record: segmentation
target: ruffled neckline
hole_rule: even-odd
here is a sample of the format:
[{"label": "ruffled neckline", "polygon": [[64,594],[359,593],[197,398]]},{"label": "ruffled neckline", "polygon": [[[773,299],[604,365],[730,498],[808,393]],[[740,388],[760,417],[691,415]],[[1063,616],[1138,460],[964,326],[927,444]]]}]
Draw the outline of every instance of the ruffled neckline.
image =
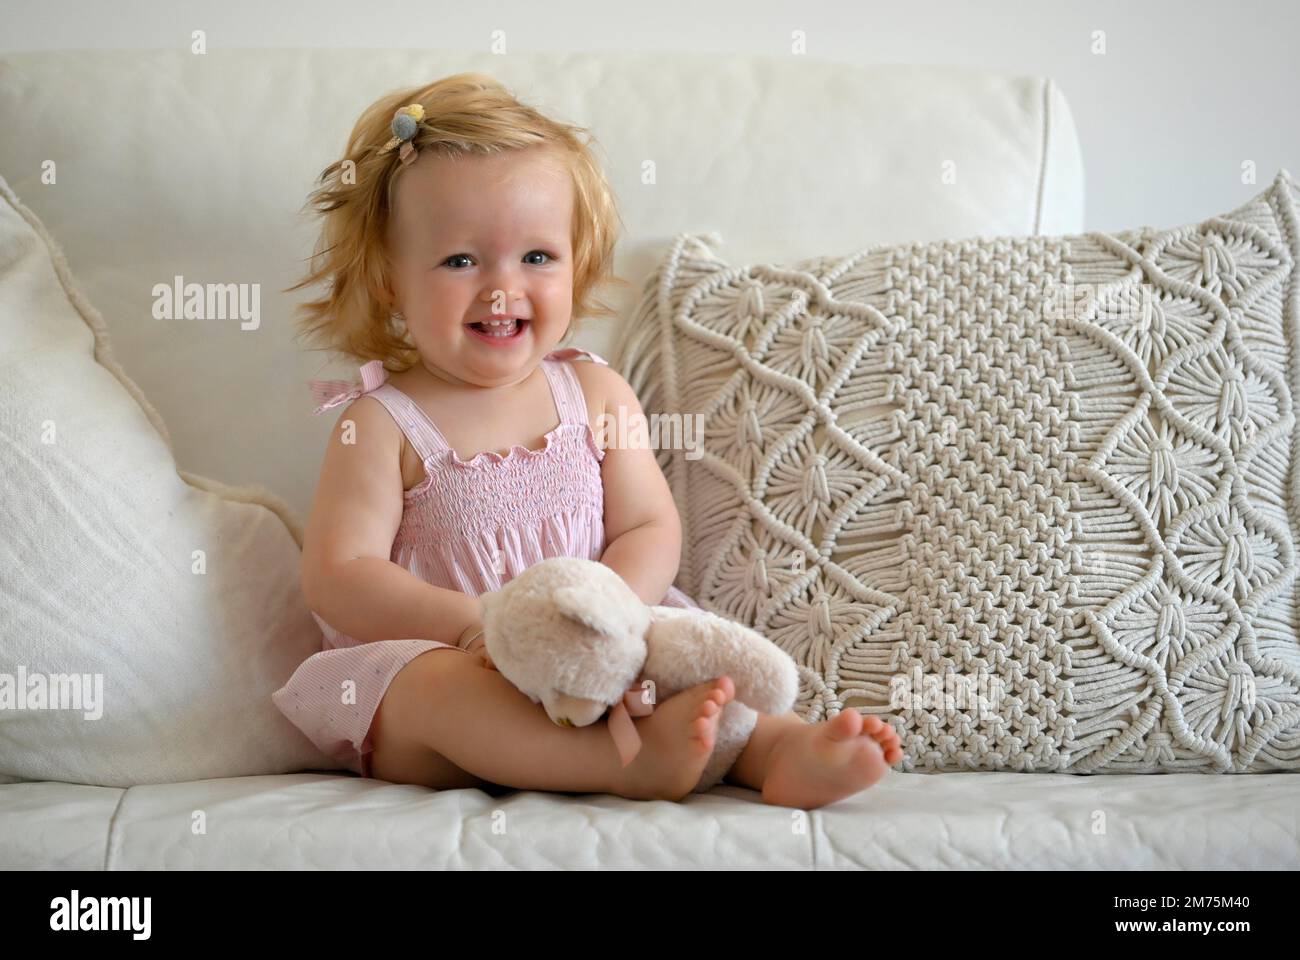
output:
[{"label": "ruffled neckline", "polygon": [[532,449],[522,444],[514,444],[504,456],[493,451],[480,451],[468,460],[462,459],[450,445],[434,454],[422,464],[426,475],[417,485],[404,492],[404,499],[415,499],[427,492],[433,483],[434,473],[429,470],[429,461],[442,461],[454,468],[472,470],[488,463],[488,469],[494,469],[508,463],[520,463],[545,458],[556,446],[556,440],[561,434],[571,430],[582,430],[589,447],[599,462],[603,459],[589,424],[579,424],[568,422],[562,422],[545,434],[543,447]]},{"label": "ruffled neckline", "polygon": [[502,455],[490,450],[480,451],[468,460],[464,460],[449,446],[444,450],[451,462],[460,467],[473,467],[481,461],[486,460],[495,463],[502,463],[517,459],[521,460],[532,459],[545,455],[553,446],[554,437],[566,427],[576,425],[562,422],[545,434],[543,445],[535,450],[523,444],[513,444],[506,454]]}]

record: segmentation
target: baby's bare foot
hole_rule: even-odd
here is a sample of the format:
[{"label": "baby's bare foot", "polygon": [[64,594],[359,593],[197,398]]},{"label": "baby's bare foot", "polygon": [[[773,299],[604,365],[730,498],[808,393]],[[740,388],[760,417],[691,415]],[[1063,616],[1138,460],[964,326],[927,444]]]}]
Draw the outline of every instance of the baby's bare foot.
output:
[{"label": "baby's bare foot", "polygon": [[903,757],[897,736],[889,725],[874,716],[865,719],[857,710],[849,708],[830,720],[816,724],[791,727],[772,747],[762,788],[762,799],[767,803],[809,809],[819,807],[868,788],[882,778],[890,765]]},{"label": "baby's bare foot", "polygon": [[656,705],[650,716],[634,720],[643,745],[634,760],[621,771],[614,793],[632,799],[656,799],[681,800],[695,787],[714,748],[718,722],[723,708],[735,695],[734,685],[728,676],[689,688]]}]

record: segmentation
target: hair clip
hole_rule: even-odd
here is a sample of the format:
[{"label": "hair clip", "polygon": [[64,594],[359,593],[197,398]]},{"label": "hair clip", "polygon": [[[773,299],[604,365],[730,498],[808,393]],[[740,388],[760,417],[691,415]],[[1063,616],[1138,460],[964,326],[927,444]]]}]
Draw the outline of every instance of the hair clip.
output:
[{"label": "hair clip", "polygon": [[381,148],[380,153],[385,153],[400,145],[399,158],[403,164],[410,164],[416,159],[417,151],[412,142],[418,130],[418,124],[425,116],[423,105],[414,103],[398,109],[395,113],[390,125],[393,137]]}]

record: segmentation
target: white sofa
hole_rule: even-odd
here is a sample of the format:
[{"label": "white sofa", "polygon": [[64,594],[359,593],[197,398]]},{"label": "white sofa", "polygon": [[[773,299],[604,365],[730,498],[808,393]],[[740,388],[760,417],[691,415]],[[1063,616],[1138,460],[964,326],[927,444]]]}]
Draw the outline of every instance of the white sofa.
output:
[{"label": "white sofa", "polygon": [[[336,156],[359,109],[383,91],[462,70],[491,72],[532,102],[591,128],[599,140],[628,225],[618,269],[632,286],[613,298],[625,318],[637,289],[670,238],[684,230],[717,230],[731,259],[793,259],[884,242],[982,235],[1077,232],[1083,228],[1083,164],[1068,105],[1051,80],[899,66],[865,68],[802,58],[485,54],[385,51],[214,51],[202,56],[181,52],[47,52],[0,57],[0,171],[61,244],[83,289],[107,320],[118,358],[167,422],[180,467],[233,484],[261,484],[306,517],[331,418],[311,418],[307,379],[356,374],[301,350],[290,327],[294,297],[277,292],[297,279],[314,235],[299,211],[316,173]],[[899,868],[1275,868],[1300,866],[1300,778],[1291,776],[956,774],[892,774],[869,792],[808,814],[765,805],[754,792],[726,785],[678,804],[630,802],[616,797],[427,790],[324,771],[113,788],[54,782],[0,784],[0,867],[22,869],[649,867]],[[262,328],[200,338],[151,322],[151,285],[174,277],[261,282]],[[40,162],[53,143],[77,160],[56,191],[39,188]],[[577,343],[607,356],[617,330],[592,323]],[[188,828],[195,809],[206,811],[206,835]],[[495,811],[504,811],[508,829],[493,831]],[[654,161],[654,184],[641,179],[646,160]],[[264,428],[237,430],[256,415]]]}]

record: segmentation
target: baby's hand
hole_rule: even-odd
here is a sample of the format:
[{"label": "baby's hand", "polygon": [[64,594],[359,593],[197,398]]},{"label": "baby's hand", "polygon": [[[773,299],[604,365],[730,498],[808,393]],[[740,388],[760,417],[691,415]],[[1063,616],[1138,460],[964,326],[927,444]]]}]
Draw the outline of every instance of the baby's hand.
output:
[{"label": "baby's hand", "polygon": [[[487,651],[483,634],[483,623],[479,620],[466,627],[458,641],[459,646],[478,660],[481,665],[488,669],[496,669]],[[466,645],[465,638],[472,635],[472,639]]]},{"label": "baby's hand", "polygon": [[488,652],[485,644],[481,635],[473,641],[467,651],[478,660],[480,665],[488,669],[496,670],[495,666]]}]

